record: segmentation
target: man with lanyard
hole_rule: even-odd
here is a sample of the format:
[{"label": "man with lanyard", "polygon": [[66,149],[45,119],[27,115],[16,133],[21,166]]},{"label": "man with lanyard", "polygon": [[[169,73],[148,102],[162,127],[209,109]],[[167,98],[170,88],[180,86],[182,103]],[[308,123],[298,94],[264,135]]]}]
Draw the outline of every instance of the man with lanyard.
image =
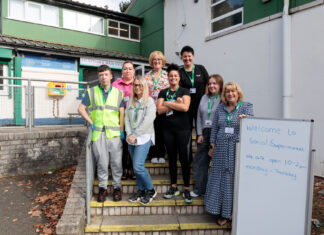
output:
[{"label": "man with lanyard", "polygon": [[[117,89],[111,86],[112,73],[110,67],[106,65],[101,65],[98,69],[98,77],[100,84],[87,90],[81,104],[79,106],[78,111],[83,118],[90,124],[92,132],[92,153],[93,153],[97,163],[97,174],[99,182],[99,189],[98,202],[104,202],[107,195],[108,173],[108,166],[110,161],[113,179],[112,183],[113,189],[113,201],[119,201],[122,199],[121,192],[122,159],[122,144],[121,139],[125,139],[124,126],[124,108],[123,93]],[[90,110],[90,117],[88,114],[86,109]]]},{"label": "man with lanyard", "polygon": [[[184,64],[184,65],[180,70],[180,86],[189,90],[190,92],[191,101],[188,113],[189,118],[191,127],[193,127],[193,123],[195,123],[195,129],[197,125],[197,116],[199,104],[202,97],[207,91],[207,84],[209,76],[207,71],[203,65],[193,64],[194,56],[194,51],[192,47],[188,46],[184,46],[181,51],[181,58]],[[190,152],[191,148],[192,144],[190,144]],[[192,156],[192,154],[189,155]]]}]

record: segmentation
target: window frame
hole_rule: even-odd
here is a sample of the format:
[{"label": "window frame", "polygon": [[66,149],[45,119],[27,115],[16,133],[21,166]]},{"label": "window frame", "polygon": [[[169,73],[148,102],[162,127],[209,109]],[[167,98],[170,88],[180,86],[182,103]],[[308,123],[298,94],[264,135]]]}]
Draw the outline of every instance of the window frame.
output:
[{"label": "window frame", "polygon": [[[139,25],[132,24],[125,22],[120,21],[111,19],[108,19],[107,26],[107,36],[109,37],[121,39],[127,40],[129,41],[140,42],[141,34],[140,28],[141,29]],[[110,34],[109,33],[109,25],[110,21],[118,23],[118,36]],[[123,24],[129,25],[128,26],[129,38],[120,36],[120,26],[121,22]],[[138,31],[139,39],[132,39],[131,36],[131,26],[139,28],[138,29]]]},{"label": "window frame", "polygon": [[[223,32],[227,31],[240,26],[243,25],[244,13],[244,8],[243,6],[239,8],[226,13],[227,14],[224,14],[215,18],[211,19],[211,13],[210,16],[210,21],[209,25],[210,31],[210,36],[216,35]],[[221,20],[225,18],[236,14],[238,13],[241,12],[242,16],[242,22],[238,24],[234,25],[231,26],[215,32],[212,32],[213,23]],[[215,3],[212,3],[213,0],[210,0],[210,13],[212,9],[212,8],[222,3],[228,1],[226,0],[222,0]]]},{"label": "window frame", "polygon": [[[84,12],[79,12],[67,9],[63,9],[63,23],[62,28],[76,31],[86,33],[94,34],[102,36],[106,35],[104,33],[104,20],[106,20],[102,17],[97,16],[89,14],[83,13]],[[79,15],[86,15],[90,17],[90,31],[88,31],[82,30],[78,28],[78,24],[79,20],[78,19]],[[66,27],[64,23],[64,18],[65,20],[64,13],[65,12],[69,12],[74,14],[76,18],[76,23],[75,28]],[[94,32],[92,30],[92,19],[94,18],[100,18],[98,19],[102,20],[102,33]]]},{"label": "window frame", "polygon": [[[59,8],[51,5],[39,3],[38,2],[28,1],[23,0],[21,1],[23,4],[23,13],[24,13],[22,18],[16,18],[10,15],[10,5],[11,0],[8,0],[8,18],[14,20],[22,21],[25,22],[39,24],[54,27],[59,27]],[[28,12],[27,14],[29,3],[40,6],[41,10],[40,9],[40,14],[41,20],[39,21],[35,21],[28,19]],[[44,22],[44,18],[42,17],[45,17],[44,10],[45,7],[49,7],[57,10],[57,18],[55,24],[49,24]]]},{"label": "window frame", "polygon": [[[9,94],[9,90],[7,84],[8,86],[8,79],[2,79],[3,81],[3,85],[7,85],[2,87],[4,88],[1,90],[0,88],[0,96],[8,96]],[[10,76],[9,69],[10,69],[9,67],[10,63],[4,62],[0,60],[0,66],[2,65],[4,69],[2,70],[7,72],[2,76],[4,77],[8,77]]]}]

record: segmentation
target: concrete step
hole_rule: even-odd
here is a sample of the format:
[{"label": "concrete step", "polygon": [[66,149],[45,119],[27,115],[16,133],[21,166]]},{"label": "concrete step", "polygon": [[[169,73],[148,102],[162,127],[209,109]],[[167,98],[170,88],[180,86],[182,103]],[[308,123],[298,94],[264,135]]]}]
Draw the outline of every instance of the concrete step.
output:
[{"label": "concrete step", "polygon": [[92,223],[85,228],[85,233],[88,234],[112,235],[112,234],[120,235],[124,234],[135,235],[143,234],[148,235],[163,235],[176,235],[180,234],[187,235],[199,234],[208,235],[230,235],[231,226],[228,222],[225,226],[220,226],[216,224],[216,217],[211,215],[198,215],[186,216],[178,215],[151,215],[145,216],[96,216],[92,217]]},{"label": "concrete step", "polygon": [[[154,185],[155,190],[159,193],[166,193],[168,190],[171,184],[169,175],[151,175],[153,185]],[[127,193],[131,194],[137,191],[137,184],[136,180],[125,180],[123,181],[122,182],[122,193],[127,194]],[[180,191],[184,191],[182,176],[178,176],[177,184]],[[98,194],[99,191],[98,182],[97,178],[94,182],[94,186],[93,190],[94,194]],[[111,186],[112,184],[112,179],[108,180],[108,193],[112,193],[113,190]],[[193,177],[191,177],[190,182],[190,188],[192,191],[192,186],[194,183]]]},{"label": "concrete step", "polygon": [[157,194],[156,198],[149,204],[144,206],[138,202],[133,203],[128,201],[128,198],[133,194],[122,194],[122,201],[114,202],[110,193],[104,203],[100,203],[96,201],[97,197],[92,197],[91,204],[90,203],[91,211],[91,215],[119,216],[121,215],[125,216],[134,215],[187,215],[185,214],[191,215],[204,214],[205,212],[203,197],[192,198],[193,200],[192,204],[185,203],[181,195],[178,196],[172,199],[164,199],[163,196],[165,194]]}]

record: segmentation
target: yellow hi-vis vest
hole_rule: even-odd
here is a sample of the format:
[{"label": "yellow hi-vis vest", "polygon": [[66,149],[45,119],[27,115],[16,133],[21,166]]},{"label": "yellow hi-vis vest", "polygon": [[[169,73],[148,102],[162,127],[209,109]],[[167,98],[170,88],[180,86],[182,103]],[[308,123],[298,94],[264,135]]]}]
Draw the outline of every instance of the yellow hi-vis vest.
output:
[{"label": "yellow hi-vis vest", "polygon": [[92,142],[96,141],[100,138],[103,128],[105,128],[106,138],[110,139],[114,137],[120,136],[119,112],[119,108],[123,97],[123,93],[113,86],[104,104],[103,97],[101,90],[99,86],[96,86],[88,89],[88,93],[90,101],[88,108],[90,112],[92,121],[93,121],[95,128],[92,134]]}]

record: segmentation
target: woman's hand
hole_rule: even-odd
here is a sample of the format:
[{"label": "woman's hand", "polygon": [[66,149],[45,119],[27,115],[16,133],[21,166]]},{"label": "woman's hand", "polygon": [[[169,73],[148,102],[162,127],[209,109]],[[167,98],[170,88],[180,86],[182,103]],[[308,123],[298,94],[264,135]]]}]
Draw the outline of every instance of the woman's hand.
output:
[{"label": "woman's hand", "polygon": [[135,136],[130,135],[130,137],[129,135],[127,139],[129,143],[134,144],[136,143],[136,138],[133,137]]},{"label": "woman's hand", "polygon": [[197,141],[198,144],[202,144],[203,142],[203,136],[201,135],[199,135]]},{"label": "woman's hand", "polygon": [[245,114],[241,114],[240,116],[239,114],[238,120],[239,118],[239,122],[242,118],[248,117],[249,116]]},{"label": "woman's hand", "polygon": [[208,153],[208,155],[212,158],[214,152],[215,144],[214,143],[210,143],[210,149]]},{"label": "woman's hand", "polygon": [[176,101],[178,103],[184,103],[184,102],[182,98],[183,97],[178,97]]}]

